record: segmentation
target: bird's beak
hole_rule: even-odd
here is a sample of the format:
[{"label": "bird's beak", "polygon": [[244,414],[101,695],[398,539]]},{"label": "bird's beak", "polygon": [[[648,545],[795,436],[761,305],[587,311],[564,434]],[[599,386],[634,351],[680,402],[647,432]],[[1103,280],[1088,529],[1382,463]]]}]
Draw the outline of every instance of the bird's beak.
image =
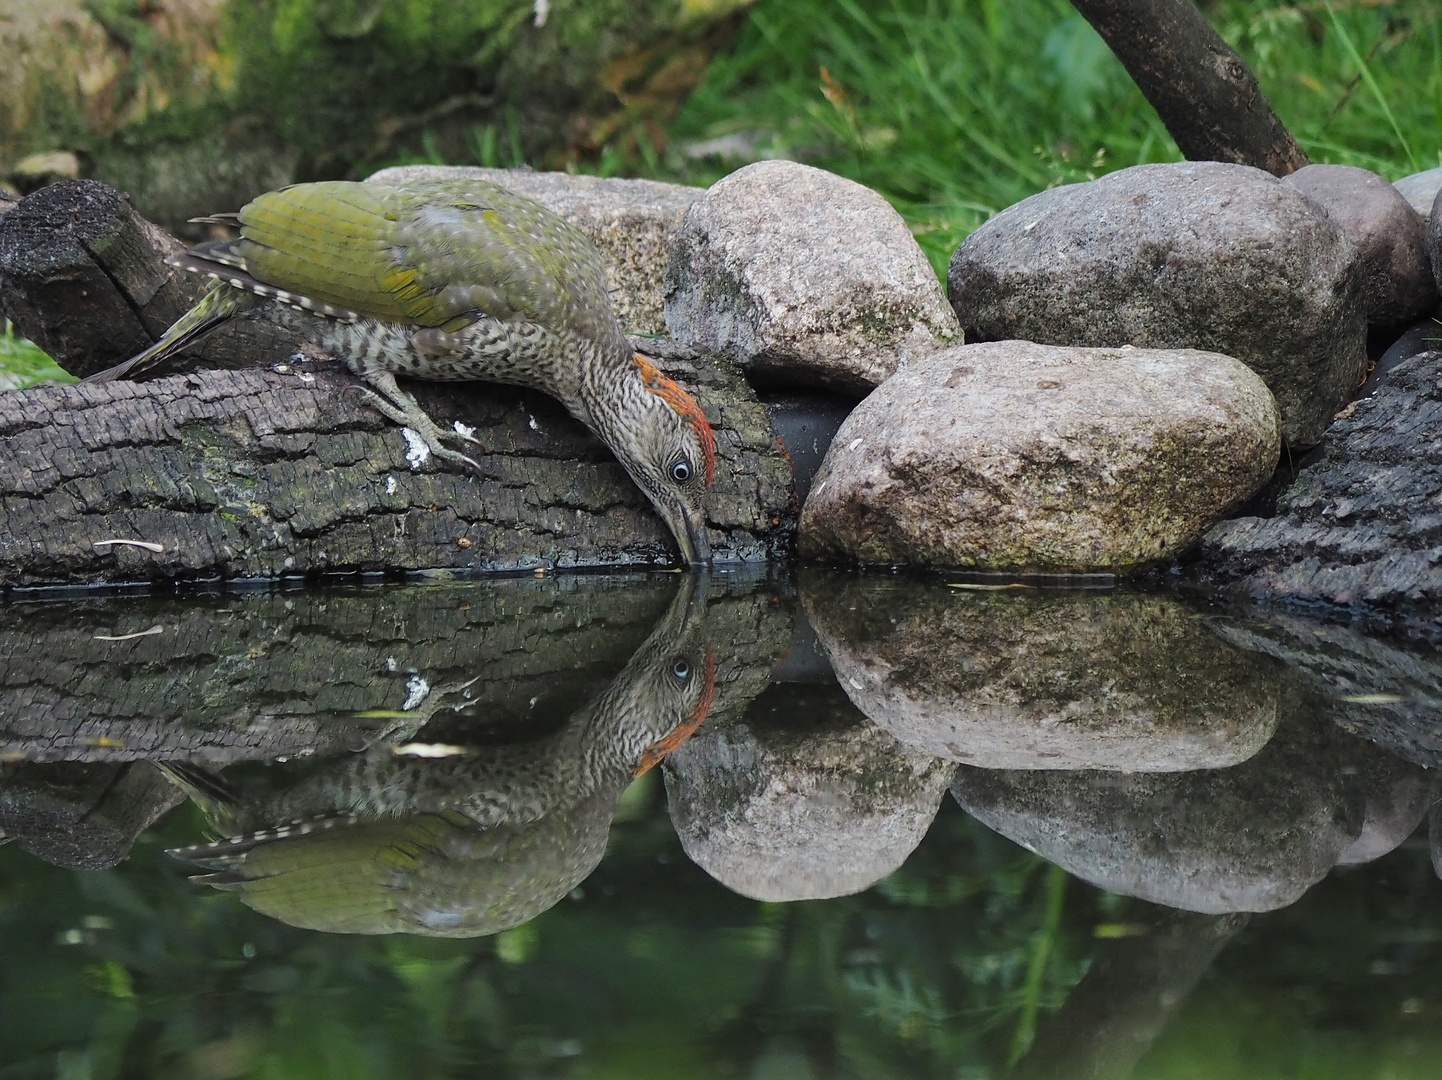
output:
[{"label": "bird's beak", "polygon": [[676,538],[685,562],[693,567],[710,567],[712,555],[703,511],[678,503],[670,516],[673,520],[668,522]]}]

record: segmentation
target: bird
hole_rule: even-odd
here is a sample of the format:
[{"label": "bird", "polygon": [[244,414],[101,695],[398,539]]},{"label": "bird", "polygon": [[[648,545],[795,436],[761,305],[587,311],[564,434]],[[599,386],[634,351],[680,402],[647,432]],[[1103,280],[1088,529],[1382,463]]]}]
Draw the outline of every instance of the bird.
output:
[{"label": "bird", "polygon": [[294,783],[269,791],[248,790],[192,762],[156,761],[155,766],[189,796],[223,837],[215,842],[171,850],[171,854],[207,871],[191,880],[236,894],[251,908],[301,928],[335,932],[466,937],[497,933],[527,921],[563,898],[595,868],[605,851],[611,821],[624,790],[688,738],[711,712],[718,678],[711,639],[726,628],[708,627],[707,575],[684,575],[668,609],[617,677],[548,737],[524,743],[467,748],[452,757],[432,758],[396,753],[395,740],[414,736],[415,730],[399,732],[357,754],[328,762]]},{"label": "bird", "polygon": [[336,181],[297,184],[260,195],[237,212],[194,219],[238,228],[238,237],[207,242],[167,258],[167,264],[214,279],[207,293],[148,349],[81,382],[103,382],[142,374],[253,306],[340,360],[367,385],[366,400],[386,417],[417,434],[437,459],[479,471],[475,460],[443,443],[479,444],[463,426],[441,430],[395,376],[441,381],[483,380],[535,388],[556,398],[607,445],[674,535],[685,563],[701,567],[712,558],[703,506],[715,469],[715,440],[708,421],[692,396],[633,348],[614,315],[600,255],[587,236],[539,203],[488,181],[447,178],[390,184]]}]

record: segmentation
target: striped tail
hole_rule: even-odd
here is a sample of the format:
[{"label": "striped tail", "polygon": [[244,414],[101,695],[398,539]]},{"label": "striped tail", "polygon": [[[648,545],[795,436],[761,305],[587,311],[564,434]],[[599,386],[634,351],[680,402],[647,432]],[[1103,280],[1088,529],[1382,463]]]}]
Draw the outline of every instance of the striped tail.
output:
[{"label": "striped tail", "polygon": [[195,342],[233,316],[251,307],[257,302],[255,296],[217,281],[199,302],[171,326],[155,344],[117,365],[82,379],[81,383],[98,383],[112,381],[143,373]]}]

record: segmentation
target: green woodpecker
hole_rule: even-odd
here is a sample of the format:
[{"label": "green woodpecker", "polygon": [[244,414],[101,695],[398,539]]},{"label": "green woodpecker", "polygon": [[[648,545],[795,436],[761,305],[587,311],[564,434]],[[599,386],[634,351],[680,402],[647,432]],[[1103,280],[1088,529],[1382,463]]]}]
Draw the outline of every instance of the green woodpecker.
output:
[{"label": "green woodpecker", "polygon": [[689,564],[704,564],[711,558],[702,503],[714,471],[714,441],[708,422],[692,397],[633,350],[615,318],[600,257],[587,237],[538,203],[481,180],[449,179],[392,185],[346,182],[300,184],[260,196],[236,214],[198,220],[239,226],[238,239],[208,242],[166,261],[215,280],[208,293],[152,346],[129,360],[84,381],[106,381],[145,371],[242,311],[269,300],[265,314],[299,330],[313,343],[341,359],[374,390],[367,398],[382,414],[415,432],[439,459],[478,469],[472,458],[442,445],[443,441],[476,442],[465,430],[442,431],[396,381],[396,375],[439,381],[484,380],[536,388],[553,396],[604,441],[666,522]]},{"label": "green woodpecker", "polygon": [[687,576],[668,611],[616,679],[547,739],[515,745],[489,746],[435,759],[397,753],[392,745],[380,745],[326,766],[290,787],[268,793],[242,792],[223,778],[188,764],[157,763],[201,808],[225,839],[171,853],[213,871],[193,879],[239,895],[248,906],[290,924],[312,929],[357,933],[405,932],[457,938],[495,933],[526,921],[558,902],[593,870],[604,854],[611,819],[624,788],[687,738],[707,717],[715,687],[715,659],[704,638],[706,581]]}]

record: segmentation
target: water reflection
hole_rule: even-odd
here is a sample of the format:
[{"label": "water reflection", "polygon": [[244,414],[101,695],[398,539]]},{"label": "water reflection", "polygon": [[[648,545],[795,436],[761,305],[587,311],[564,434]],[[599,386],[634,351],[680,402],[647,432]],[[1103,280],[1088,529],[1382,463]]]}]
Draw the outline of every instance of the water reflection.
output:
[{"label": "water reflection", "polygon": [[1293,903],[1351,850],[1362,834],[1366,808],[1364,784],[1356,762],[1371,755],[1368,749],[1336,728],[1298,720],[1284,724],[1260,754],[1233,768],[1182,773],[1122,774],[1093,771],[1034,771],[959,769],[952,791],[971,815],[1078,876],[1111,891],[1186,910],[1209,913],[1267,911]]},{"label": "water reflection", "polygon": [[833,577],[812,573],[799,579],[806,608],[841,683],[859,709],[904,742],[956,762],[997,769],[1105,769],[1129,772],[1166,772],[1226,767],[1248,760],[1264,746],[1278,724],[1279,665],[1265,656],[1230,643],[1215,631],[1215,618],[1167,595],[999,590],[876,577],[854,577],[838,587]]},{"label": "water reflection", "polygon": [[670,814],[687,856],[722,883],[743,896],[770,901],[819,899],[861,892],[900,867],[926,834],[953,773],[950,764],[904,745],[856,713],[836,687],[776,685],[756,700],[740,723],[709,725],[667,760],[666,782]]},{"label": "water reflection", "polygon": [[[686,740],[706,719],[718,695],[720,710],[735,709],[760,688],[747,674],[769,667],[768,635],[753,633],[769,605],[753,593],[708,604],[708,579],[685,575],[669,608],[617,677],[551,735],[521,743],[482,745],[423,742],[434,715],[471,708],[467,696],[480,676],[429,690],[425,701],[396,712],[375,745],[277,790],[249,793],[195,766],[161,763],[227,839],[172,852],[211,871],[193,879],[238,894],[247,905],[299,927],[348,933],[411,933],[461,937],[495,933],[519,925],[555,904],[590,874],[604,854],[612,816],[627,785]],[[714,640],[727,648],[720,690]],[[759,650],[737,648],[750,636]]]},{"label": "water reflection", "polygon": [[[44,1076],[60,1069],[41,1047],[85,1047],[90,1075],[327,1075],[282,1047],[283,1018],[335,1010],[313,1028],[342,1075],[1154,1077],[1169,1053],[1197,1075],[1234,1075],[1207,1057],[1247,1015],[1291,1015],[1266,987],[1283,984],[1348,1006],[1380,1047],[1414,1017],[1442,1019],[1442,907],[1420,827],[1432,803],[1439,663],[1428,649],[1286,617],[1242,617],[1165,594],[960,588],[941,582],[805,573],[795,580],[722,574],[532,579],[184,599],[94,600],[0,608],[0,839],[16,842],[0,854],[0,1009],[24,1021],[0,1026],[0,1077],[11,1059]],[[50,1028],[32,989],[49,978],[79,1015]],[[68,876],[19,857],[20,846],[57,866],[119,869]],[[1323,1031],[1325,1010],[1287,1020],[1299,1031]],[[1244,1002],[1216,1005],[1218,979]]]}]

